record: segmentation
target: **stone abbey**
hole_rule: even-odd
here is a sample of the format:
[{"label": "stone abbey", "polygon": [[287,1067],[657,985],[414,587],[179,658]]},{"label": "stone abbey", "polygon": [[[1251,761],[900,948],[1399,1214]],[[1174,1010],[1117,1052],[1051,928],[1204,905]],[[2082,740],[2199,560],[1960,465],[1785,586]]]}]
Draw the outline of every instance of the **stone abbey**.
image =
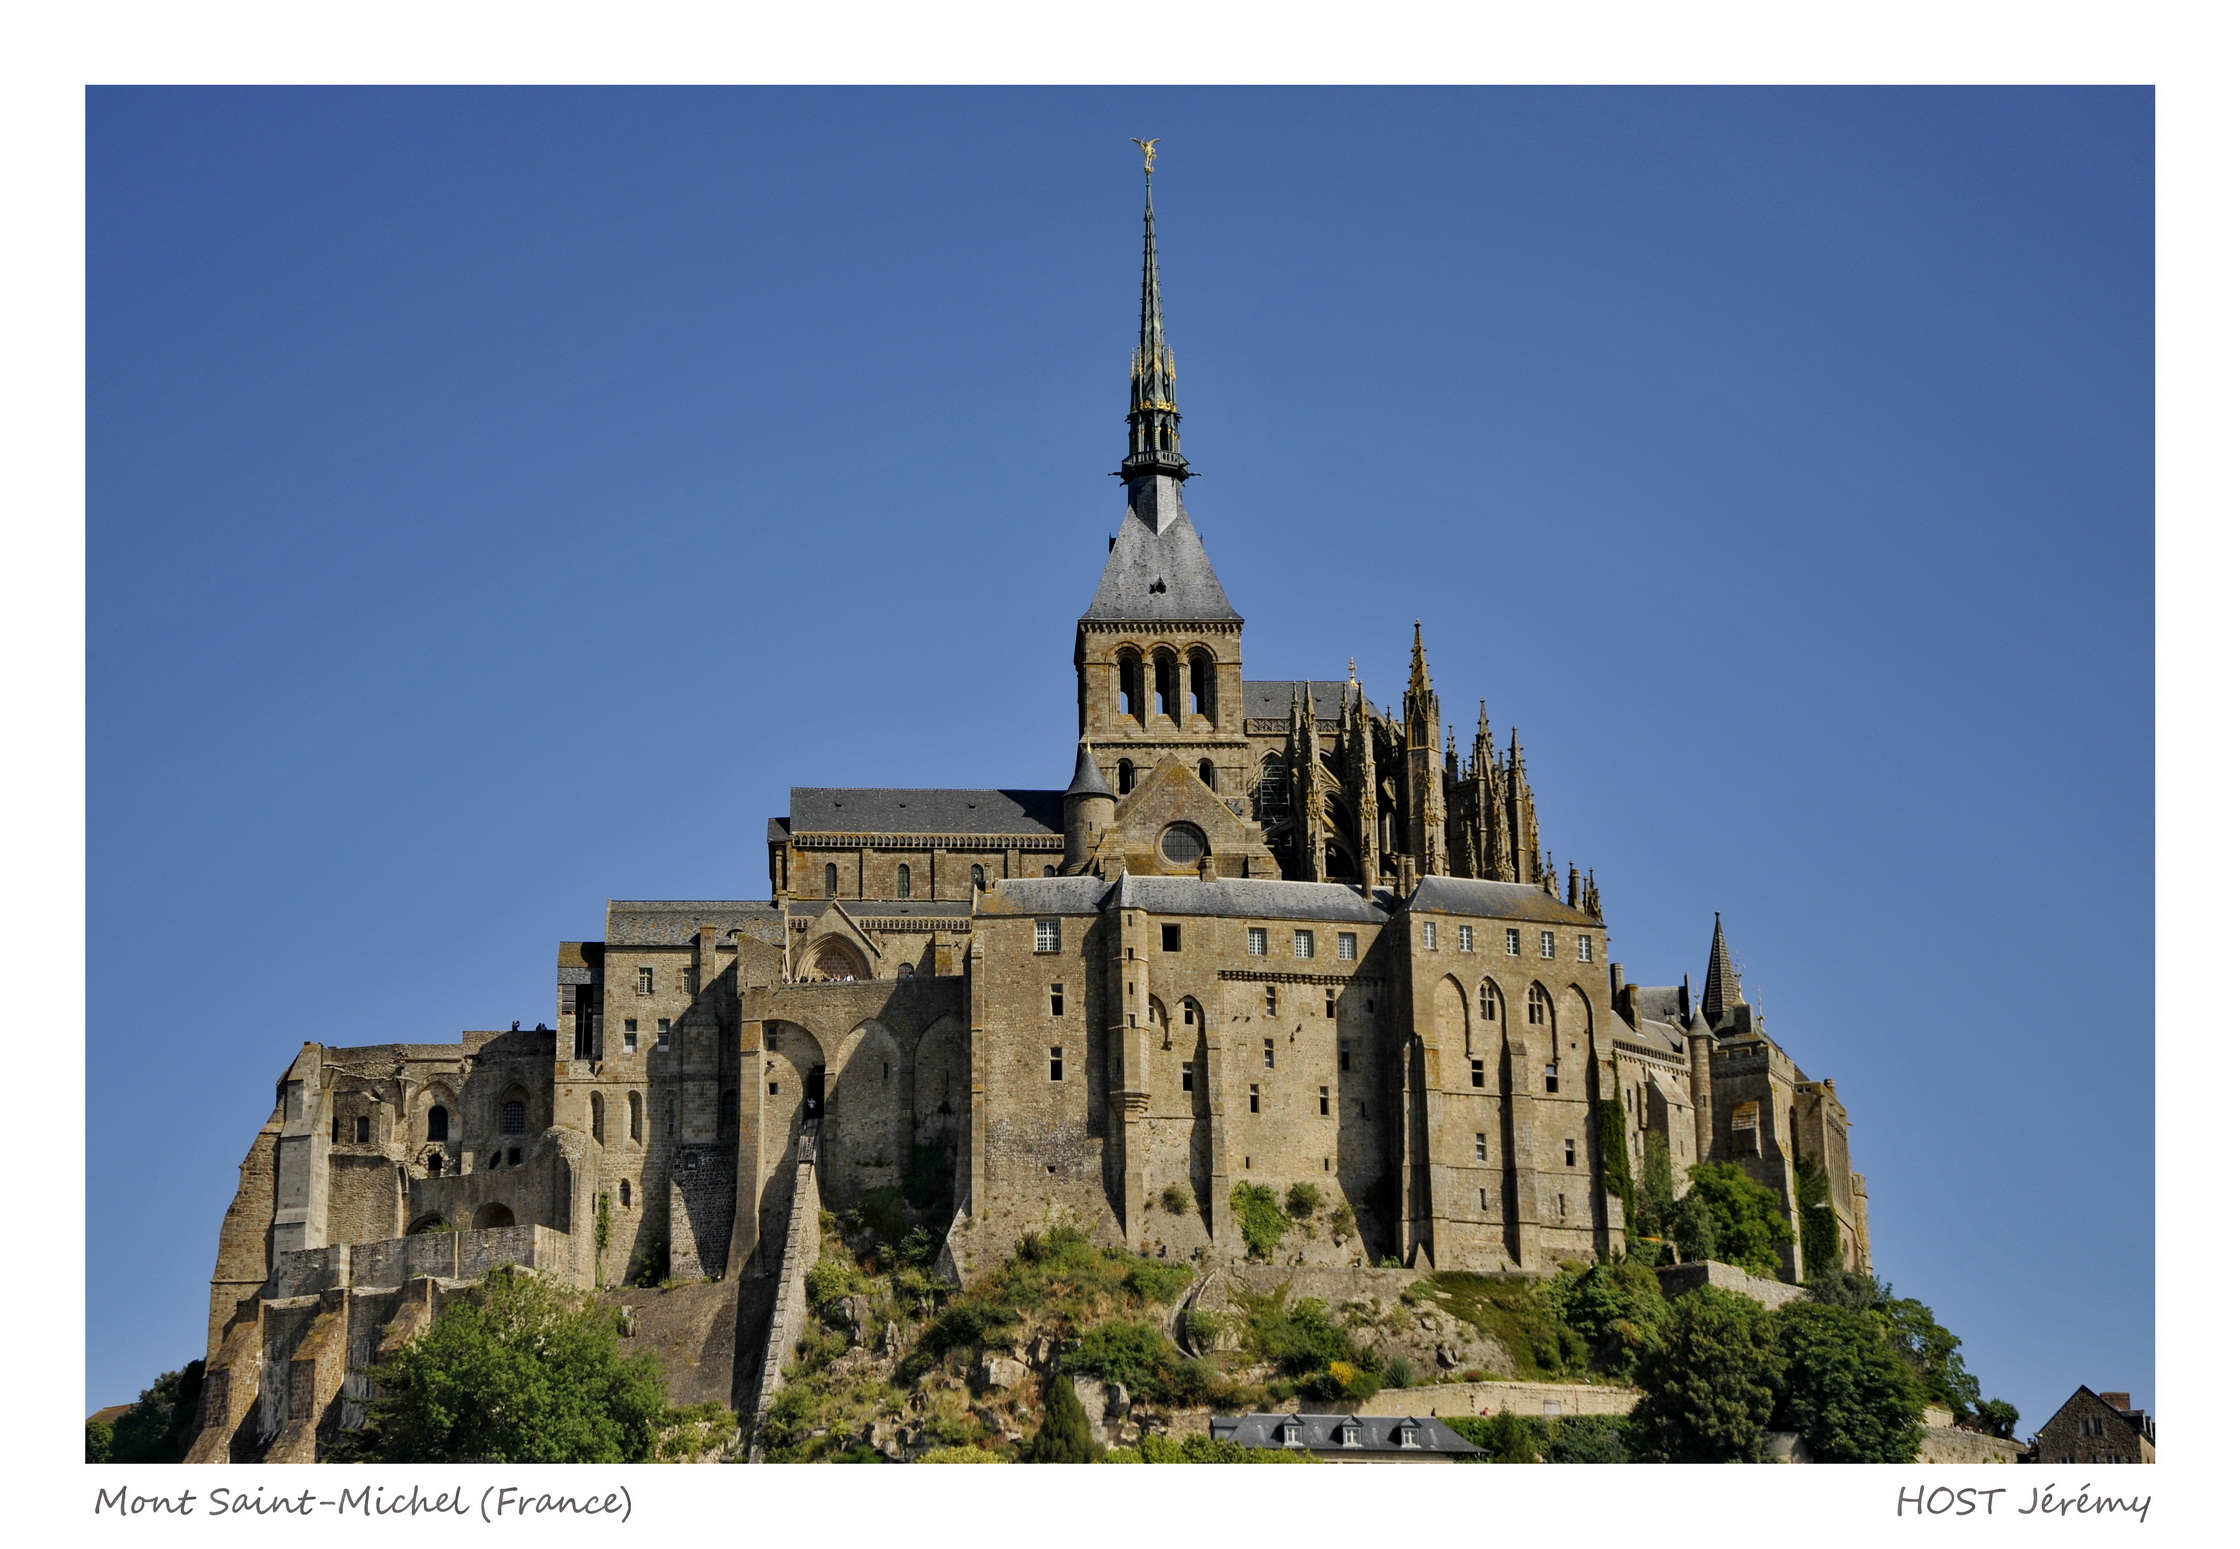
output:
[{"label": "stone abbey", "polygon": [[[1535,1273],[1626,1249],[1620,1177],[1731,1160],[1776,1192],[1798,1224],[1800,1161],[1824,1168],[1842,1261],[1869,1266],[1866,1199],[1833,1083],[1806,1079],[1754,1016],[1717,928],[1702,985],[1637,986],[1609,956],[1604,906],[1591,872],[1559,871],[1544,847],[1519,738],[1497,742],[1482,705],[1467,753],[1446,729],[1419,628],[1399,714],[1378,709],[1357,677],[1292,683],[1247,678],[1243,627],[1182,500],[1186,481],[1147,180],[1140,333],[1130,370],[1124,513],[1074,641],[1079,742],[1049,753],[1064,789],[798,788],[768,828],[769,900],[610,902],[601,939],[559,945],[555,1025],[351,1048],[306,1043],[285,1072],[223,1224],[212,1285],[202,1458],[302,1459],[349,1414],[355,1371],[491,1265],[520,1262],[591,1288],[659,1277],[742,1287],[784,1281],[795,1218],[891,1187],[949,1220],[944,1263],[962,1277],[1000,1260],[1022,1233],[1061,1218],[1144,1253],[1218,1263],[1248,1252],[1231,1200],[1239,1183],[1313,1184],[1346,1227],[1285,1242],[1285,1261]],[[769,1328],[771,1295],[736,1291],[735,1371],[710,1380],[735,1402],[755,1389],[750,1321]],[[1782,1278],[1803,1279],[1794,1245]]]}]

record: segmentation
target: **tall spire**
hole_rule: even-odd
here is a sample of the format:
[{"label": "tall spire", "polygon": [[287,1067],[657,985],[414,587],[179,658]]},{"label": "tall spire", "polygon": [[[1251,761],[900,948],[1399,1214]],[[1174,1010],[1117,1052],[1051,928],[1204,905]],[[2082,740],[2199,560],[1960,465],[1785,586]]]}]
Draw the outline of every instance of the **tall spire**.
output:
[{"label": "tall spire", "polygon": [[1724,1020],[1728,1012],[1742,1000],[1739,975],[1732,961],[1723,933],[1723,920],[1715,911],[1715,927],[1706,979],[1701,998],[1702,1009],[1707,1019],[1715,1026]]},{"label": "tall spire", "polygon": [[1131,362],[1129,405],[1129,449],[1119,474],[1130,482],[1147,475],[1165,475],[1180,480],[1191,476],[1186,460],[1179,451],[1179,413],[1175,404],[1175,361],[1165,341],[1151,186],[1157,139],[1134,141],[1143,150],[1146,185],[1143,264],[1139,342]]}]

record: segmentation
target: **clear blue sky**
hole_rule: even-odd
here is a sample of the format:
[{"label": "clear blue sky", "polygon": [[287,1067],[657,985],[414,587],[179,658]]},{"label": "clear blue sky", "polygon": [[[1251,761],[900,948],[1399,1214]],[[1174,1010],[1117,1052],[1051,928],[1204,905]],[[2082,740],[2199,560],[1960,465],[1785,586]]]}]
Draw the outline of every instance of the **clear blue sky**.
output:
[{"label": "clear blue sky", "polygon": [[1114,528],[1139,237],[1137,136],[1159,135],[1162,251],[1195,520],[1240,611],[1251,677],[1362,676],[1396,705],[1417,618],[1450,719],[1522,728],[1548,843],[1598,873],[1618,955],[1644,984],[1701,974],[1716,908],[1777,1038],[1850,1106],[1880,1271],[1960,1333],[1972,1368],[2034,1428],[2078,1382],[2152,1398],[2152,109],[2147,90],[108,90],[89,106],[89,1404],[117,1401],[200,1352],[216,1232],[242,1156],[299,1044],[424,1040],[553,1016],[553,943],[598,935],[605,899],[766,897],[763,827],[793,784],[1063,785],[1072,764],[1071,636]]}]

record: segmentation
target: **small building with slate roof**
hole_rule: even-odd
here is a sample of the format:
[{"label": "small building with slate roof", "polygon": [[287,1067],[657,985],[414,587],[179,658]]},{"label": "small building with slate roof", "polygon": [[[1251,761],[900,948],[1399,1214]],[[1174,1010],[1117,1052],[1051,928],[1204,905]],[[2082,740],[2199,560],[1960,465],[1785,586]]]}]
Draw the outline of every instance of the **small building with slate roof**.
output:
[{"label": "small building with slate roof", "polygon": [[1211,1418],[1210,1436],[1253,1449],[1298,1452],[1327,1463],[1455,1463],[1483,1454],[1483,1449],[1469,1442],[1435,1417],[1399,1417],[1346,1414],[1254,1413]]}]

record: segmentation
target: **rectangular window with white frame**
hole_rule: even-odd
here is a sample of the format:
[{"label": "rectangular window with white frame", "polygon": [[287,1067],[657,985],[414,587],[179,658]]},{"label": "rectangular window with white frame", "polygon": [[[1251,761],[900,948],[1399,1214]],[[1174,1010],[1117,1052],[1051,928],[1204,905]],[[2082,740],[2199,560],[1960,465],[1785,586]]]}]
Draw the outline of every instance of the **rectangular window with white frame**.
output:
[{"label": "rectangular window with white frame", "polygon": [[1311,930],[1299,929],[1294,931],[1294,957],[1300,959],[1312,959],[1315,954],[1314,934]]},{"label": "rectangular window with white frame", "polygon": [[1268,948],[1267,933],[1266,929],[1258,927],[1249,927],[1247,933],[1247,955],[1258,956],[1266,956]]},{"label": "rectangular window with white frame", "polygon": [[1556,934],[1552,931],[1541,931],[1540,936],[1540,957],[1551,960],[1556,957]]},{"label": "rectangular window with white frame", "polygon": [[1583,934],[1577,937],[1577,949],[1578,961],[1585,963],[1590,963],[1594,961],[1593,950],[1593,941],[1591,936]]},{"label": "rectangular window with white frame", "polygon": [[1469,953],[1474,951],[1474,927],[1467,925],[1460,925],[1457,930],[1457,947],[1460,952]]},{"label": "rectangular window with white frame", "polygon": [[1422,922],[1421,935],[1422,945],[1425,950],[1437,950],[1437,925],[1436,921],[1427,920]]},{"label": "rectangular window with white frame", "polygon": [[1358,950],[1358,941],[1355,933],[1341,932],[1338,937],[1338,958],[1342,961],[1356,961]]},{"label": "rectangular window with white frame", "polygon": [[1040,953],[1054,953],[1060,950],[1061,943],[1060,922],[1055,919],[1037,919],[1035,927],[1035,952]]},{"label": "rectangular window with white frame", "polygon": [[1521,930],[1514,928],[1510,928],[1505,931],[1505,942],[1507,955],[1514,957],[1521,955]]}]

